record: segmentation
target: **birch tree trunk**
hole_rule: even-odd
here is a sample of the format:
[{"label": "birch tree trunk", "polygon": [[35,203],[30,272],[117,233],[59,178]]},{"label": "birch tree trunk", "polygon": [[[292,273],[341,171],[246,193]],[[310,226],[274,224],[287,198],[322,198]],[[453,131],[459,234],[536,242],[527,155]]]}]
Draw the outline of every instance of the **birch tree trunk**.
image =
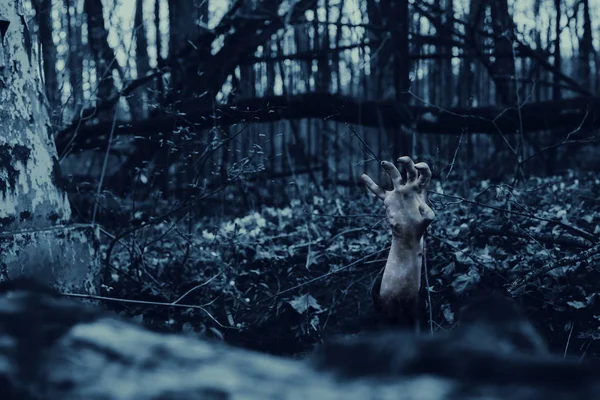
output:
[{"label": "birch tree trunk", "polygon": [[52,135],[48,133],[49,117],[42,82],[38,47],[33,42],[21,1],[7,0],[0,3],[0,268],[0,278],[5,279],[23,275],[33,276],[44,283],[80,287],[85,283],[92,284],[95,269],[96,234],[90,226],[67,225],[71,217],[71,211]]}]

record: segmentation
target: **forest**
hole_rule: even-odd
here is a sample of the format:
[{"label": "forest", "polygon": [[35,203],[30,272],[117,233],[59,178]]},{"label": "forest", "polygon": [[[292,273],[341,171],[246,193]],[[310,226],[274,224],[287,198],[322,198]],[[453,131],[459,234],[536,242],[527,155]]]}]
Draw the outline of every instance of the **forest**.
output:
[{"label": "forest", "polygon": [[[28,275],[57,288],[63,298],[82,299],[158,334],[178,334],[294,360],[307,358],[332,338],[351,337],[355,342],[320,353],[326,365],[350,349],[361,353],[360,334],[380,330],[382,317],[415,308],[415,326],[423,352],[453,348],[432,372],[443,377],[483,325],[470,332],[460,320],[482,319],[495,328],[482,330],[495,339],[505,312],[485,302],[469,314],[468,305],[489,294],[511,298],[529,349],[591,363],[600,356],[600,172],[598,134],[600,126],[600,0],[2,0],[0,10],[0,282]],[[502,365],[532,386],[534,361],[520,362],[515,370],[512,358]],[[381,349],[386,364],[418,371],[384,337],[396,359]],[[479,380],[474,361],[451,379]],[[56,334],[54,323],[33,312],[28,324],[50,324],[48,334]],[[398,303],[399,293],[410,298],[410,306]],[[595,374],[577,369],[578,380]]]}]

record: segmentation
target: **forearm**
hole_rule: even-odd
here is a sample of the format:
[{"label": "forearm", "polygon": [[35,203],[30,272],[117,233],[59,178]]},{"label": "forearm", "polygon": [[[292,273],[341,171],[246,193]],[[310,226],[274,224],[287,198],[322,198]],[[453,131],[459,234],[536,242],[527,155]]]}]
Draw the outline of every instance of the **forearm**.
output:
[{"label": "forearm", "polygon": [[415,325],[418,321],[419,294],[421,285],[421,272],[423,259],[424,241],[423,237],[427,228],[435,216],[434,212],[427,204],[427,189],[431,176],[431,171],[425,163],[414,164],[409,157],[401,157],[397,160],[403,167],[403,174],[391,163],[383,161],[382,166],[387,172],[394,186],[390,192],[380,187],[367,175],[363,174],[362,179],[371,192],[383,201],[387,220],[391,227],[393,236],[391,248],[383,274],[376,280],[373,292],[375,310],[392,324],[408,326]]},{"label": "forearm", "polygon": [[407,298],[417,296],[421,285],[421,273],[423,254],[423,238],[406,240],[405,238],[394,236],[382,278],[382,283],[380,291],[382,298],[392,298],[402,297]]}]

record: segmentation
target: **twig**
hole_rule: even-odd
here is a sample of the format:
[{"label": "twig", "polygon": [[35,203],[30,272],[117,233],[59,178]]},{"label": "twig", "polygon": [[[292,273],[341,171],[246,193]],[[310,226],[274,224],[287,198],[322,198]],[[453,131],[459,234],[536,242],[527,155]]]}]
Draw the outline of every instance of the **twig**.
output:
[{"label": "twig", "polygon": [[522,286],[530,281],[547,273],[555,269],[572,265],[585,260],[592,263],[600,251],[600,243],[575,255],[563,258],[548,266],[531,271],[524,276],[516,280],[511,284],[509,286],[508,291],[512,293]]},{"label": "twig", "polygon": [[189,294],[195,290],[206,285],[215,279],[223,273],[221,272],[220,272],[201,284],[195,286],[189,290],[172,303],[170,304],[177,304],[184,298]]},{"label": "twig", "polygon": [[563,356],[563,358],[566,358],[572,334],[574,328],[575,322],[571,322],[571,327],[565,348]]},{"label": "twig", "polygon": [[390,250],[390,246],[386,248],[378,251],[367,255],[349,264],[338,269],[319,276],[309,280],[309,281],[296,285],[292,287],[279,292],[264,299],[258,301],[257,303],[261,303],[270,300],[283,294],[287,293],[325,278],[340,272],[360,263],[369,258],[384,252],[388,252]]},{"label": "twig", "polygon": [[427,289],[428,306],[429,316],[430,334],[433,335],[433,318],[432,309],[431,294],[429,280],[429,274],[427,265],[426,250],[427,246],[424,240],[422,261],[424,269],[425,281]]},{"label": "twig", "polygon": [[566,223],[530,214],[506,209],[485,204],[458,196],[447,194],[438,193],[430,190],[428,194],[432,194],[445,197],[459,200],[466,203],[475,205],[486,208],[492,209],[497,211],[514,215],[517,215],[550,223],[560,226],[571,232],[575,235],[580,236],[594,243],[598,243],[598,238],[593,234],[582,229]]},{"label": "twig", "polygon": [[187,308],[198,309],[202,311],[211,319],[218,325],[223,328],[230,329],[236,329],[238,328],[226,326],[222,324],[206,310],[203,306],[184,304],[178,304],[172,303],[160,302],[137,300],[133,300],[100,296],[84,294],[66,293],[61,293],[61,295],[68,297],[81,298],[86,299],[108,301],[124,303],[135,304],[139,304],[156,306],[165,307],[172,307]]}]

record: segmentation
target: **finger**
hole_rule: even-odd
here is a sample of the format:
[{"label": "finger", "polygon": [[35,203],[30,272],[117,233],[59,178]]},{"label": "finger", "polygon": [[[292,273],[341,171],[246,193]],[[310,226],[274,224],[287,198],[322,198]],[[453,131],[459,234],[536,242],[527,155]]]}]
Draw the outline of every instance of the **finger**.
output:
[{"label": "finger", "polygon": [[399,171],[400,171],[401,181],[403,184],[407,182],[408,182],[408,178],[406,170],[404,168],[400,168]]},{"label": "finger", "polygon": [[413,180],[418,177],[417,176],[417,171],[413,162],[408,156],[405,156],[398,158],[397,162],[401,164],[403,168],[406,172],[408,181]]},{"label": "finger", "polygon": [[381,164],[382,166],[386,171],[392,181],[394,188],[399,188],[402,186],[403,182],[402,178],[399,171],[398,170],[395,165],[387,161],[382,161]]},{"label": "finger", "polygon": [[383,199],[385,198],[385,190],[378,186],[367,174],[363,174],[361,177],[362,180],[369,190],[377,196],[378,198]]},{"label": "finger", "polygon": [[435,214],[433,210],[426,204],[422,204],[419,208],[419,210],[426,224],[429,225],[434,218],[435,218]]},{"label": "finger", "polygon": [[431,175],[432,175],[431,171],[429,167],[426,163],[422,162],[421,162],[414,165],[414,168],[419,171],[419,176],[417,182],[420,188],[427,188],[431,180]]}]

